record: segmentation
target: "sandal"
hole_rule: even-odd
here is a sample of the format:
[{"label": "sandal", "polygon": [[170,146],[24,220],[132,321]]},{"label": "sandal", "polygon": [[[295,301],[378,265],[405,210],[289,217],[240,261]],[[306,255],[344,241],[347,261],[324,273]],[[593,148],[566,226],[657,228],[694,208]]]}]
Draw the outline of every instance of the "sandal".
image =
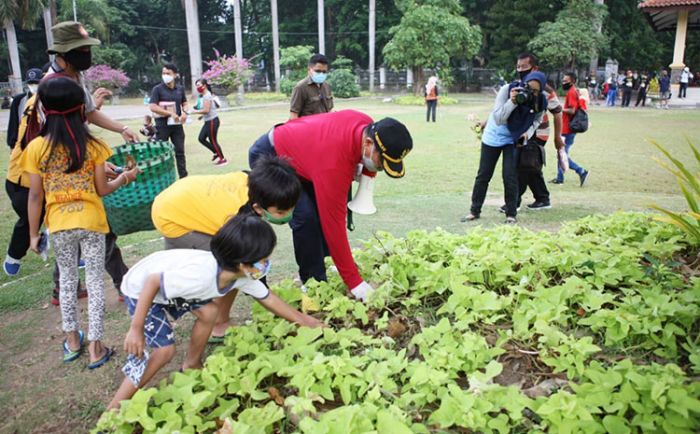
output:
[{"label": "sandal", "polygon": [[460,221],[462,223],[476,220],[480,218],[480,216],[471,213],[466,216],[461,218]]},{"label": "sandal", "polygon": [[504,224],[515,224],[517,223],[517,219],[514,217],[510,216],[506,217]]},{"label": "sandal", "polygon": [[110,360],[110,359],[114,353],[114,350],[110,348],[106,347],[105,346],[106,351],[105,355],[101,358],[98,360],[94,362],[89,364],[87,367],[92,370],[100,367]]},{"label": "sandal", "polygon": [[63,353],[63,362],[65,363],[70,362],[75,360],[82,354],[84,347],[84,332],[80,330],[78,331],[79,337],[79,341],[80,345],[78,350],[74,351],[69,348],[68,344],[67,339],[64,340],[62,345]]}]

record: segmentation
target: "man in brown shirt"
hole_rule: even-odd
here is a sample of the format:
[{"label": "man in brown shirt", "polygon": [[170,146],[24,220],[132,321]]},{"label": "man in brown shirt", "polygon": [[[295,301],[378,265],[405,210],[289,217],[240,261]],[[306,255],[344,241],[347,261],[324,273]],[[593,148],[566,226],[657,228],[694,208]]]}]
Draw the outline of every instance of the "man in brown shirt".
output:
[{"label": "man in brown shirt", "polygon": [[333,108],[333,97],[330,85],[326,81],[328,73],[329,65],[328,59],[322,54],[315,54],[309,59],[308,76],[297,83],[292,92],[290,108],[290,120],[309,115],[331,112]]}]

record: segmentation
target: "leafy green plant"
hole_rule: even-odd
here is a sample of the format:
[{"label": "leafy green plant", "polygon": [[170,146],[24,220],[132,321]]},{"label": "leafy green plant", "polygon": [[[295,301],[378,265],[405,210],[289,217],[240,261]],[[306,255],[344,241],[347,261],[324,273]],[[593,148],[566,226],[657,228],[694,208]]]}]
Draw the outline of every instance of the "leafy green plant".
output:
[{"label": "leafy green plant", "polygon": [[328,80],[334,95],[339,98],[348,98],[360,96],[360,87],[357,82],[357,78],[350,69],[336,69],[334,68],[329,75]]}]

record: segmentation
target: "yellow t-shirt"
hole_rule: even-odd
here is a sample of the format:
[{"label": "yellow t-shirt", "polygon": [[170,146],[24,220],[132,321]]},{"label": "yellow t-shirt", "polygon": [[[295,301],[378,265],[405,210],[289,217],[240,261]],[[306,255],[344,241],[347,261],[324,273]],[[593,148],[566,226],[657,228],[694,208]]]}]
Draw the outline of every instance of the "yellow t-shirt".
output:
[{"label": "yellow t-shirt", "polygon": [[83,229],[106,234],[110,231],[103,203],[95,188],[95,166],[103,163],[112,155],[112,151],[107,144],[99,140],[90,141],[87,146],[87,155],[82,168],[72,173],[64,173],[69,165],[67,153],[61,145],[51,152],[49,141],[43,137],[37,137],[28,144],[21,158],[21,167],[26,173],[41,175],[46,204],[46,212],[45,223],[50,232],[73,229]]},{"label": "yellow t-shirt", "polygon": [[25,107],[25,114],[23,114],[18,127],[18,137],[17,142],[11,152],[8,166],[7,179],[15,184],[19,184],[24,187],[29,188],[29,176],[27,175],[23,176],[23,171],[20,165],[20,162],[23,151],[20,145],[26,129],[29,115],[33,109],[37,95],[35,94],[27,100]]},{"label": "yellow t-shirt", "polygon": [[225,223],[231,217],[236,215],[241,206],[245,204],[248,200],[247,174],[243,172],[234,172],[229,174],[219,175],[212,175],[190,176],[179,180],[158,195],[153,202],[151,215],[154,225],[161,234],[168,238],[176,238],[193,231],[199,232],[213,236]]}]

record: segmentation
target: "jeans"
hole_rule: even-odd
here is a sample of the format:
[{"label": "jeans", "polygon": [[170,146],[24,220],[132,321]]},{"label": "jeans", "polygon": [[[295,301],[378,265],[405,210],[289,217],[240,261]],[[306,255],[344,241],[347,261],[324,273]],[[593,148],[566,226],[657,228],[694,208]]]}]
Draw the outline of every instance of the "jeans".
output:
[{"label": "jeans", "polygon": [[679,88],[679,92],[678,97],[681,98],[685,98],[688,86],[688,83],[682,83],[681,81]]},{"label": "jeans", "polygon": [[515,148],[514,144],[501,147],[493,147],[482,143],[479,167],[472,193],[470,210],[472,215],[479,216],[485,199],[489,183],[493,175],[496,165],[502,152],[503,155],[502,174],[505,194],[506,210],[506,215],[510,217],[515,217],[517,213],[518,183],[515,162]]},{"label": "jeans", "polygon": [[[582,175],[585,171],[582,167],[578,165],[571,159],[570,154],[570,150],[574,143],[576,133],[563,134],[565,142],[565,150],[567,154],[568,158],[569,168],[577,173],[577,174]],[[563,183],[564,179],[564,173],[559,165],[557,173],[557,180]]]},{"label": "jeans", "polygon": [[622,102],[621,106],[624,107],[629,107],[629,106],[631,99],[632,93],[632,89],[628,87],[624,87],[623,90],[623,95]]},{"label": "jeans", "polygon": [[185,135],[182,125],[159,125],[157,129],[157,140],[166,141],[170,140],[174,146],[178,174],[180,179],[187,176],[185,150]]},{"label": "jeans", "polygon": [[215,156],[221,159],[225,158],[217,138],[220,121],[218,117],[204,122],[198,137],[199,142],[212,152]]},{"label": "jeans", "polygon": [[[323,234],[315,194],[312,183],[302,180],[302,192],[293,212],[293,217],[289,224],[292,230],[295,257],[299,270],[300,281],[305,282],[311,278],[321,281],[327,280],[324,258],[330,254]],[[252,169],[257,160],[266,155],[277,155],[267,133],[266,133],[253,144],[249,150],[249,164]]]},{"label": "jeans", "polygon": [[608,91],[606,105],[609,106],[615,106],[615,104],[617,96],[617,90],[615,89],[611,89],[609,90]]},{"label": "jeans", "polygon": [[436,114],[436,112],[437,100],[426,100],[427,109],[426,116],[426,121],[429,122],[430,120],[431,114],[432,112],[432,121],[435,122]]}]

